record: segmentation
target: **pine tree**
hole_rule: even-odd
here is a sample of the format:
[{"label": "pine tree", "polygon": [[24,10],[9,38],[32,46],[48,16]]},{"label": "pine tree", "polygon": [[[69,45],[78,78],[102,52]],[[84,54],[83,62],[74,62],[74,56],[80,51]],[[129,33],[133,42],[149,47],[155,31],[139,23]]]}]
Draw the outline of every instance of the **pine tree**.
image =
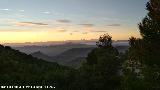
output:
[{"label": "pine tree", "polygon": [[147,57],[145,59],[147,60],[145,60],[146,62],[145,63],[149,65],[158,65],[159,68],[160,64],[160,0],[150,0],[147,4],[147,10],[149,11],[148,14],[142,21],[139,25],[140,32],[142,37],[142,39],[144,43],[143,48],[144,48],[146,52],[145,52]]},{"label": "pine tree", "polygon": [[[160,88],[160,0],[150,0],[146,5],[148,12],[147,16],[145,17],[139,25],[140,35],[141,33],[142,38],[140,39],[134,38],[130,38],[130,47],[127,56],[128,57],[127,64],[128,66],[131,65],[131,70],[129,70],[133,73],[131,74],[126,74],[126,78],[127,77],[130,75],[132,76],[134,74],[134,81],[136,82],[138,81],[141,86],[138,85],[134,83],[130,84],[130,85],[126,83],[128,85],[132,87],[133,85],[133,88],[128,89],[131,90],[135,90],[135,88],[142,88],[139,90],[147,90],[145,89],[152,90],[159,90]],[[140,72],[137,74],[136,75],[133,69],[135,69],[135,67],[139,69]],[[133,78],[133,76],[131,79],[127,78],[128,81],[132,80]],[[135,62],[133,63],[128,63],[130,62]],[[125,69],[127,68],[126,66]],[[138,63],[138,67],[137,65]]]},{"label": "pine tree", "polygon": [[102,34],[104,35],[101,35],[98,42],[96,42],[96,45],[99,47],[112,47],[112,37],[111,36],[107,34]]},{"label": "pine tree", "polygon": [[78,85],[80,85],[78,88],[82,90],[118,90],[118,89],[120,86],[120,75],[119,73],[121,65],[119,58],[119,54],[117,49],[113,47],[111,42],[112,42],[111,36],[107,35],[109,34],[105,34],[101,36],[100,35],[99,42],[98,40],[97,45],[98,47],[93,50],[89,53],[87,58],[86,59],[86,63],[83,64],[80,69],[80,73],[78,78],[78,82],[82,82]]}]

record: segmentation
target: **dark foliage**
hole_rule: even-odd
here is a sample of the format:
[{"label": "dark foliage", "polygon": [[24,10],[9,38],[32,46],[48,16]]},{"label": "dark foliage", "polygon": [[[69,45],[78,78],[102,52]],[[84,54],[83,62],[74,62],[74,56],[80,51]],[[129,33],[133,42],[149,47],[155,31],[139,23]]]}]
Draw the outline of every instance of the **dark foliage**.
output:
[{"label": "dark foliage", "polygon": [[[124,69],[124,88],[127,90],[159,90],[160,88],[160,45],[159,47],[160,43],[160,0],[150,0],[147,4],[148,15],[145,17],[139,25],[139,27],[140,33],[142,37],[143,38],[139,39],[132,37],[130,39],[130,46],[129,50],[126,54],[127,58],[126,65]],[[127,83],[130,82],[132,83]]]},{"label": "dark foliage", "polygon": [[30,55],[27,55],[11,48],[7,46],[5,47],[0,44],[0,85],[55,85],[56,90],[160,90],[160,0],[150,0],[147,4],[148,15],[145,17],[139,25],[140,35],[141,33],[142,38],[137,38],[131,37],[129,41],[130,46],[128,51],[124,54],[117,51],[117,49],[112,46],[112,37],[107,34],[101,35],[97,44],[98,47],[92,50],[88,55],[86,62],[84,62],[80,68],[76,70],[68,67],[58,65],[57,63],[49,63],[44,61],[40,59],[35,58]]},{"label": "dark foliage", "polygon": [[[78,73],[77,78],[74,84],[75,84],[76,87],[75,88],[74,86],[75,90],[114,90],[119,89],[121,84],[120,85],[121,79],[120,73],[121,65],[121,61],[119,57],[119,54],[116,48],[115,48],[111,45],[111,41],[112,41],[109,35],[105,36],[104,34],[102,38],[101,36],[99,41],[100,43],[100,47],[98,44],[98,47],[93,50],[88,54],[87,61],[81,66],[79,70],[79,75]],[[103,41],[102,39],[103,38]]]},{"label": "dark foliage", "polygon": [[7,46],[5,47],[1,45],[0,46],[0,85],[23,85],[21,86],[30,85],[41,85],[45,86],[46,85],[50,86],[55,86],[56,88],[56,90],[64,90],[68,88],[69,88],[69,84],[74,80],[73,76],[75,71],[72,69],[68,67],[58,65],[57,63],[51,63],[35,58],[30,55],[27,55],[16,50],[14,50]]},{"label": "dark foliage", "polygon": [[98,42],[96,42],[96,45],[99,47],[111,47],[112,45],[112,37],[111,36],[107,34],[102,34],[104,35],[101,35]]}]

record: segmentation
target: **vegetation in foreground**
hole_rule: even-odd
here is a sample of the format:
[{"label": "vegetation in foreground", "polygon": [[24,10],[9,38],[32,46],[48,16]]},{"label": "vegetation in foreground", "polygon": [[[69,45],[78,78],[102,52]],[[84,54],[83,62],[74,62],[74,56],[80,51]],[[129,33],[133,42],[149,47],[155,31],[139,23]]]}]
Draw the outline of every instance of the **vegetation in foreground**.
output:
[{"label": "vegetation in foreground", "polygon": [[67,67],[59,65],[55,63],[49,63],[33,57],[29,55],[24,54],[12,49],[9,47],[0,46],[0,84],[3,85],[55,85],[56,90],[159,90],[160,88],[160,48],[160,0],[150,0],[147,4],[148,15],[145,17],[139,25],[139,27],[142,38],[137,38],[131,37],[129,41],[130,43],[130,47],[128,51],[124,54],[118,52],[112,45],[112,37],[107,34],[101,35],[97,44],[98,47],[88,54],[87,61],[83,63],[81,67],[77,70]]},{"label": "vegetation in foreground", "polygon": [[16,50],[14,50],[7,46],[5,47],[1,45],[0,48],[0,85],[20,85],[22,86],[33,85],[31,86],[38,85],[36,86],[41,85],[45,86],[46,85],[50,86],[54,86],[59,90],[64,90],[70,85],[68,85],[69,83],[67,82],[72,82],[73,78],[71,72],[74,72],[74,69],[68,68],[70,67],[61,66],[56,63],[51,63],[35,58],[30,55],[27,55]]}]

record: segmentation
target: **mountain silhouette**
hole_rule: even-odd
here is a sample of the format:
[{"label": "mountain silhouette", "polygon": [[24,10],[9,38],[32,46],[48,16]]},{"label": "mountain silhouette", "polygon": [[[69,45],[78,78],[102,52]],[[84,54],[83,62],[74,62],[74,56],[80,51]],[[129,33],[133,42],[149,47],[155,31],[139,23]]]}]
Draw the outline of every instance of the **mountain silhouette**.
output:
[{"label": "mountain silhouette", "polygon": [[31,55],[34,57],[45,60],[51,62],[55,62],[52,57],[51,57],[47,55],[46,55],[40,51],[35,52],[30,54]]}]

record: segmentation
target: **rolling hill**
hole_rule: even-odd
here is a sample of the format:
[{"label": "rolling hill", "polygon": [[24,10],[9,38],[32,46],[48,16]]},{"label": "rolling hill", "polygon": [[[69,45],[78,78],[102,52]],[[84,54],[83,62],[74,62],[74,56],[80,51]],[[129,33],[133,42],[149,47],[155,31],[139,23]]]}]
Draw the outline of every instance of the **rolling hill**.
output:
[{"label": "rolling hill", "polygon": [[80,44],[73,44],[67,43],[62,45],[48,46],[29,46],[15,47],[11,47],[13,48],[20,51],[25,53],[28,54],[34,53],[39,51],[44,54],[48,56],[53,57],[58,55],[70,49],[75,48],[83,48],[92,47],[96,47],[92,45]]},{"label": "rolling hill", "polygon": [[68,66],[76,66],[74,65],[72,64],[75,63],[76,63],[77,66],[80,66],[81,63],[79,62],[85,61],[86,56],[87,58],[88,53],[92,51],[94,48],[90,48],[92,47],[88,48],[73,48],[66,51],[62,53],[61,54],[54,57],[53,56],[53,60],[56,60],[57,63]]},{"label": "rolling hill", "polygon": [[[96,46],[93,45],[79,44],[66,43],[66,44],[59,45],[53,46],[30,46],[18,47],[14,47],[15,49],[20,50],[20,51],[25,53],[28,54],[32,55],[33,57],[37,57],[37,58],[45,60],[51,62],[57,62],[57,63],[62,65],[69,66],[76,68],[80,66],[83,61],[84,63],[85,59],[90,51],[96,47]],[[119,52],[123,53],[127,50],[129,46],[128,46],[127,42],[116,42],[115,44],[114,42],[114,47],[118,49]]]},{"label": "rolling hill", "polygon": [[51,62],[55,62],[52,57],[46,55],[40,51],[36,52],[29,54],[32,55],[34,57],[45,60]]}]

